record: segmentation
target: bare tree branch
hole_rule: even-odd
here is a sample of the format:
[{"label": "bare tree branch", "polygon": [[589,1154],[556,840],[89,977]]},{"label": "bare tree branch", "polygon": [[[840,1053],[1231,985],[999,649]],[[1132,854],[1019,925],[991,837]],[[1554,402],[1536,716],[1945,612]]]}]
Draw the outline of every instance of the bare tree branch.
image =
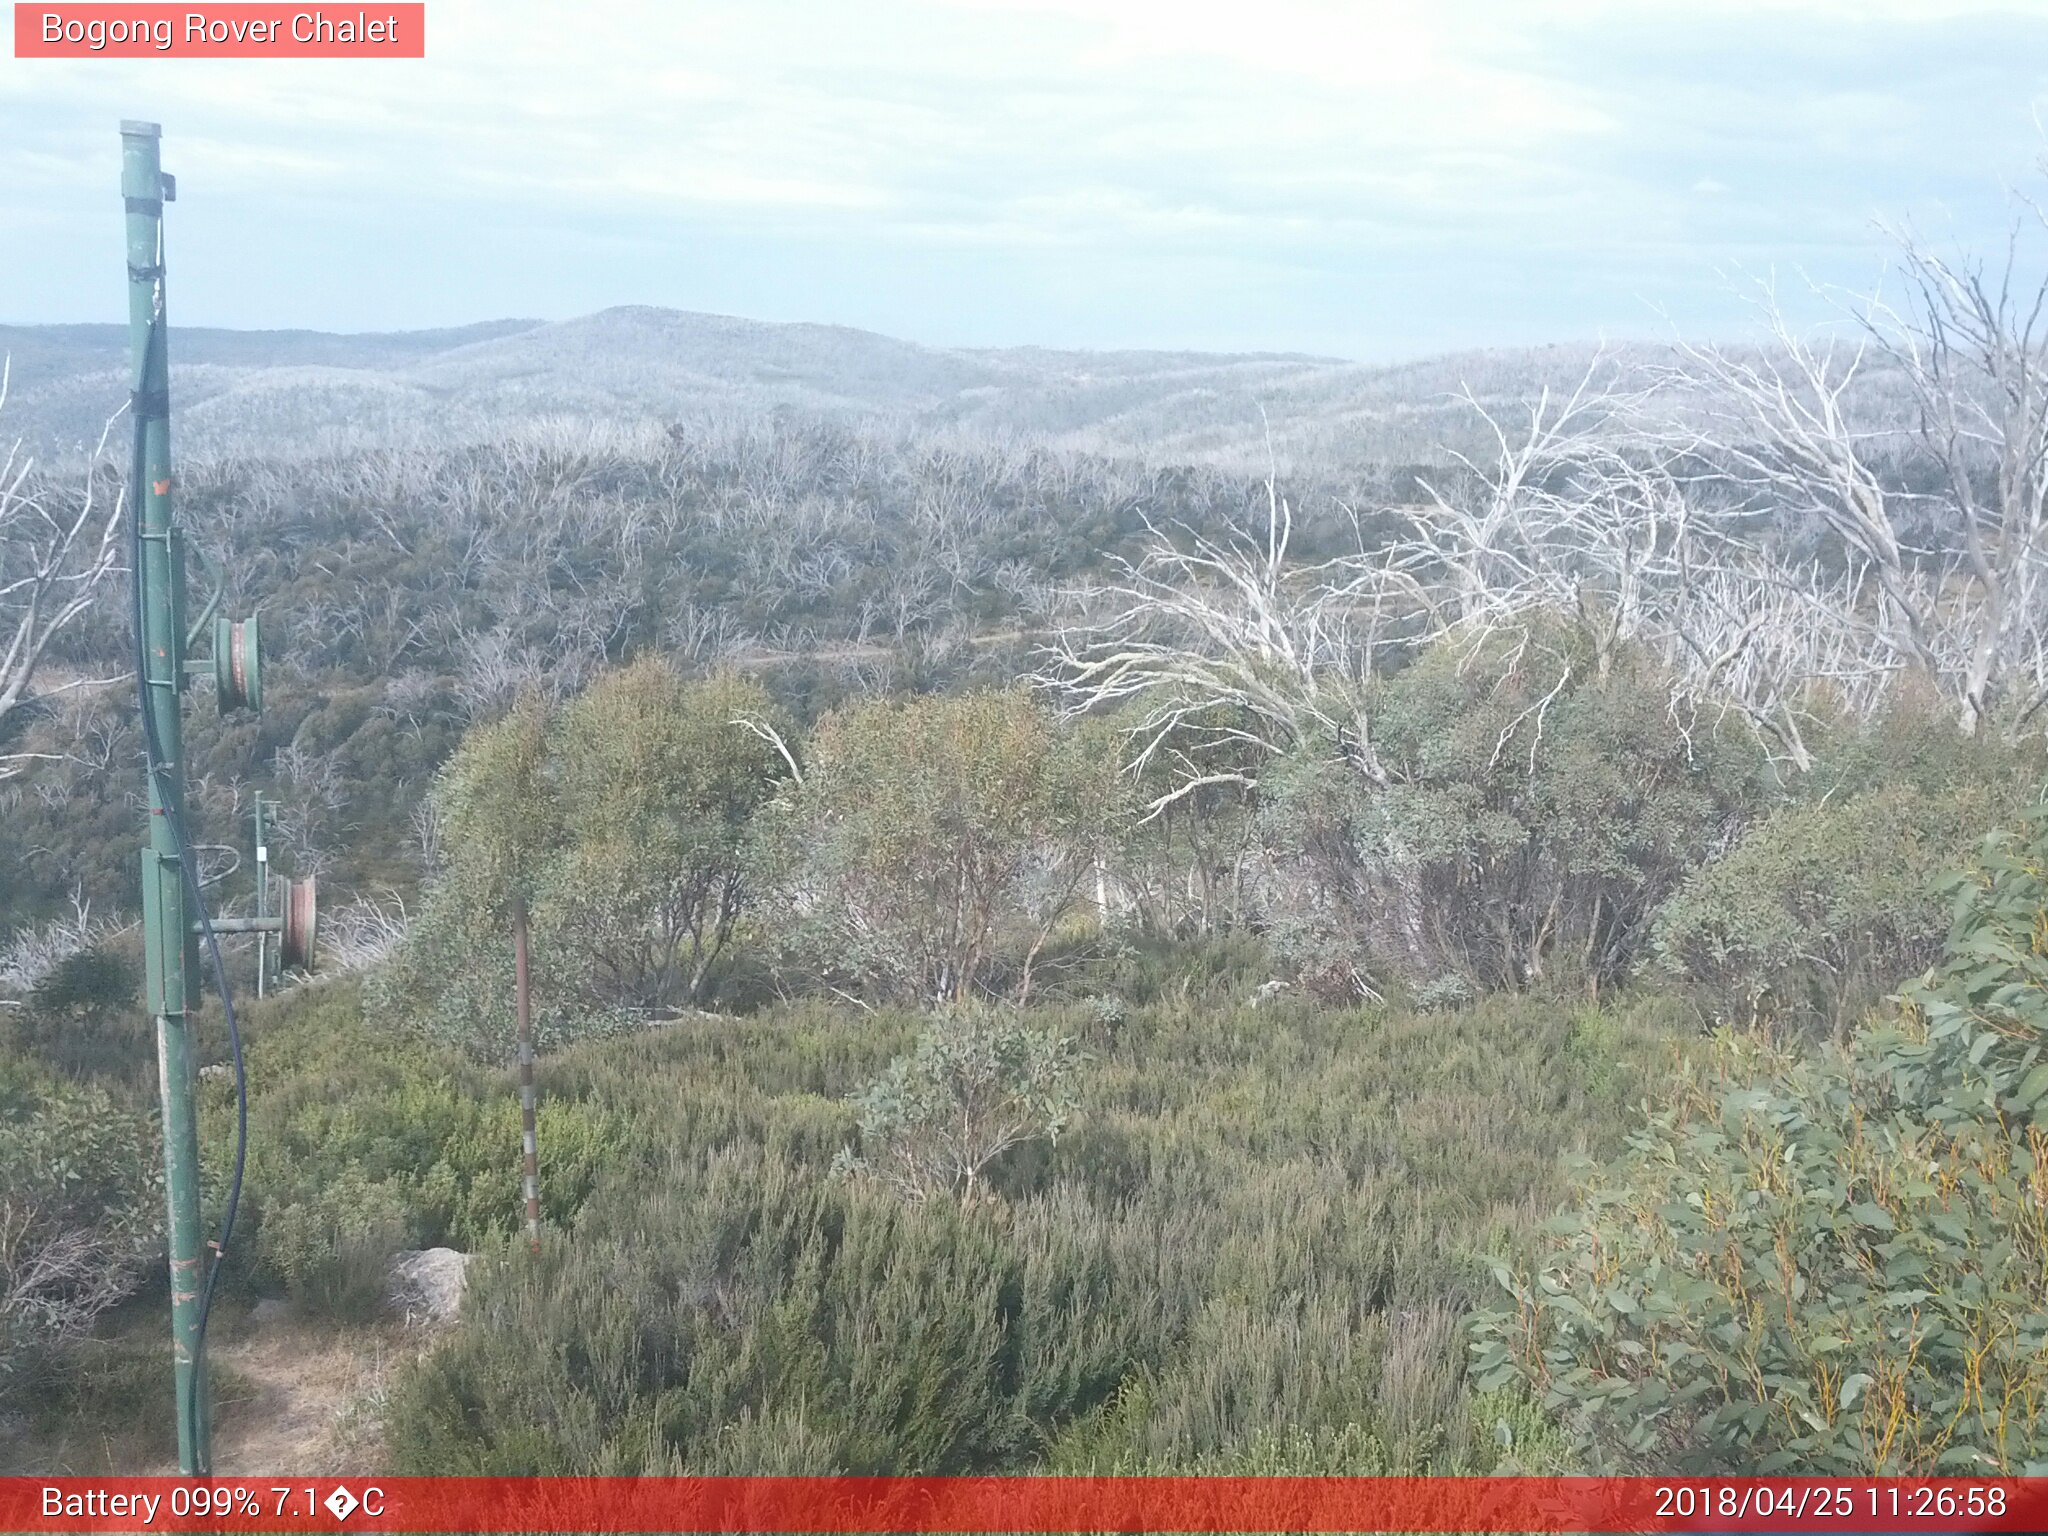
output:
[{"label": "bare tree branch", "polygon": [[[118,569],[119,534],[123,497],[117,494],[109,506],[101,493],[99,469],[118,411],[108,421],[85,469],[82,488],[62,505],[17,440],[0,460],[0,723],[32,697],[31,688],[54,640],[91,606],[102,583]],[[25,770],[35,754],[0,752],[0,779]],[[11,376],[11,362],[0,358],[0,410],[4,408]]]}]

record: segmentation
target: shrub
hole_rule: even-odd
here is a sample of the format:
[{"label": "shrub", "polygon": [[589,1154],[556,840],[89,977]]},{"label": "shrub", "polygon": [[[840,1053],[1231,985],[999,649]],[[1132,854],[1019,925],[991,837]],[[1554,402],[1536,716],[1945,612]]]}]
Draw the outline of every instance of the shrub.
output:
[{"label": "shrub", "polygon": [[1947,1111],[1960,1107],[2011,1132],[2048,1128],[2048,807],[2036,807],[2015,828],[1992,833],[1971,865],[1941,883],[1953,915],[1940,966],[1904,988],[1908,1009],[1901,1030],[1876,1033],[1872,1039],[1887,1065],[1889,1089],[1904,1103],[1938,1121],[1953,1118]]},{"label": "shrub", "polygon": [[[173,1459],[177,1453],[174,1396],[160,1336],[153,1331],[149,1335],[81,1339],[37,1374],[37,1390],[27,1397],[31,1419],[45,1432],[88,1427],[111,1435],[143,1433],[150,1435],[149,1454]],[[155,1402],[165,1411],[139,1415],[136,1405]]]},{"label": "shrub", "polygon": [[1423,1013],[1454,1011],[1458,1008],[1468,1006],[1474,1001],[1475,995],[1470,981],[1455,972],[1436,978],[1416,988],[1411,1000],[1416,1010]]},{"label": "shrub", "polygon": [[270,1204],[262,1215],[261,1250],[263,1264],[282,1279],[289,1294],[315,1313],[342,1321],[363,1321],[377,1314],[385,1304],[389,1261],[397,1251],[414,1245],[417,1225],[402,1180],[371,1181],[351,1167],[331,1182],[292,1201]]},{"label": "shrub", "polygon": [[741,849],[751,815],[785,771],[780,753],[741,722],[773,714],[759,685],[729,676],[686,682],[652,659],[607,675],[563,709],[530,697],[508,717],[471,732],[437,779],[434,796],[445,854],[417,922],[373,987],[379,1009],[415,1021],[430,1034],[484,1059],[506,1061],[513,1051],[513,916],[522,901],[529,926],[537,1044],[545,1050],[715,993],[747,900]]},{"label": "shrub", "polygon": [[1719,1073],[1694,1079],[1639,1135],[1624,1162],[1588,1177],[1584,1197],[1530,1267],[1499,1272],[1515,1306],[1482,1319],[1473,1348],[1481,1385],[1531,1384],[1600,1468],[1902,1474],[2048,1472],[2048,914],[2048,819],[2037,814],[2028,838],[1994,837],[1974,869],[1954,881],[1955,913],[1942,964],[1913,987],[1899,1016],[1864,1027],[1847,1047],[1808,1061],[1755,1042],[1724,1041]]},{"label": "shrub", "polygon": [[1112,751],[1093,732],[1057,730],[1048,715],[1020,692],[979,692],[956,696],[866,701],[825,718],[810,743],[804,777],[763,818],[760,859],[795,922],[787,936],[793,956],[809,970],[852,988],[872,986],[896,1001],[961,1002],[991,989],[1000,968],[1009,967],[1018,999],[1030,997],[1036,963],[1093,882],[1117,820],[1122,794]]},{"label": "shrub", "polygon": [[760,684],[729,674],[686,683],[658,661],[644,660],[600,681],[565,709],[553,740],[567,844],[536,917],[544,955],[558,964],[579,958],[572,971],[586,1007],[651,1010],[682,1001],[703,1004],[713,998],[748,896],[742,846],[751,816],[787,771],[778,750],[754,730],[775,714]]},{"label": "shrub", "polygon": [[[393,1251],[412,1245],[476,1247],[516,1228],[523,1216],[518,1102],[510,1075],[486,1073],[459,1056],[363,1018],[359,985],[344,981],[250,1009],[247,1051],[250,1103],[249,1160],[230,1273],[247,1287],[288,1290],[315,1310],[355,1318],[373,1310],[381,1296],[384,1263]],[[540,1117],[543,1213],[550,1222],[567,1223],[588,1195],[601,1167],[618,1156],[618,1133],[611,1119],[583,1100],[550,1097]],[[229,1086],[208,1083],[202,1100],[208,1202],[217,1217],[232,1159],[233,1111]]]},{"label": "shrub", "polygon": [[[511,1253],[478,1277],[471,1327],[445,1345],[394,1395],[391,1428],[404,1468],[497,1473],[640,1470],[731,1459],[736,1447],[718,1448],[758,1416],[801,1413],[812,1455],[846,1472],[960,1472],[1004,1464],[1026,1444],[1020,1337],[1044,1329],[1090,1330],[1092,1322],[1071,1308],[1088,1294],[1070,1286],[1027,1285],[1011,1238],[947,1201],[912,1207],[852,1184],[824,1181],[748,1152],[715,1155],[690,1187],[674,1183],[624,1209],[593,1210],[574,1242],[534,1258]],[[1055,1306],[1052,1316],[1029,1315],[1033,1293]]]},{"label": "shrub", "polygon": [[[536,694],[527,694],[508,716],[470,732],[436,779],[431,797],[445,859],[430,884],[421,914],[387,966],[371,975],[370,1003],[377,1013],[412,1023],[428,1036],[484,1060],[510,1061],[515,1041],[513,927],[526,916],[559,856],[563,839],[560,801],[548,768],[549,706]],[[540,1049],[615,1020],[580,1018],[570,1004],[570,989],[558,986],[559,971],[542,958],[534,970],[533,1033]]]},{"label": "shrub", "polygon": [[[1500,1463],[1503,1422],[1516,1457],[1549,1467],[1551,1440],[1512,1396],[1472,1397],[1454,1321],[1488,1286],[1480,1254],[1505,1250],[1558,1194],[1557,1148],[1611,1152],[1667,1038],[1634,1008],[1604,1008],[1599,1027],[1552,1001],[1504,996],[1449,1015],[1319,1010],[1286,999],[1261,1009],[1173,989],[1153,1002],[1134,1001],[1089,1066],[1088,1111],[1053,1142],[1021,1144],[984,1175],[1003,1190],[1002,1202],[903,1201],[878,1182],[825,1177],[857,1123],[849,1097],[916,1049],[921,1020],[806,1001],[785,1009],[584,1044],[550,1067],[558,1087],[633,1129],[565,1241],[534,1256],[509,1243],[477,1265],[463,1327],[397,1383],[389,1429],[405,1470],[420,1473],[1184,1471],[1484,1471]],[[1040,1015],[1046,1030],[1074,1034],[1089,1012],[1084,1003]]]},{"label": "shrub", "polygon": [[[1148,707],[1133,705],[1096,717],[1101,728],[1117,733],[1126,757],[1125,777],[1133,821],[1120,839],[1112,870],[1122,920],[1146,939],[1216,937],[1243,927],[1257,841],[1256,794],[1250,787],[1266,766],[1247,729],[1256,722],[1218,709],[1203,717],[1210,730],[1184,732],[1169,749],[1143,751],[1158,729],[1147,729]],[[1205,780],[1190,789],[1189,778]]]},{"label": "shrub", "polygon": [[140,967],[136,958],[112,942],[103,942],[58,959],[40,979],[26,1001],[19,1028],[23,1045],[68,1074],[154,1086],[154,1047],[150,1021],[140,1001]]},{"label": "shrub", "polygon": [[1518,988],[1546,980],[1603,987],[1623,979],[1643,954],[1653,914],[1688,872],[1739,827],[1762,793],[1761,759],[1746,736],[1674,729],[1663,681],[1642,661],[1601,672],[1564,637],[1500,635],[1476,645],[1441,644],[1395,675],[1374,682],[1374,748],[1385,782],[1371,780],[1339,752],[1308,750],[1262,775],[1261,832],[1270,858],[1259,902],[1277,953],[1314,991],[1349,998],[1381,990],[1388,980],[1435,985],[1455,974],[1479,989]]},{"label": "shrub", "polygon": [[1655,963],[1668,975],[1703,984],[1725,1018],[1746,1024],[1771,1017],[1816,1021],[1838,1029],[1907,973],[1923,969],[1938,957],[1947,916],[1935,879],[1963,847],[2017,807],[1994,786],[1969,781],[1930,791],[1902,785],[1780,809],[1763,820],[1727,855],[1692,872],[1658,914],[1654,932]]},{"label": "shrub", "polygon": [[[148,1326],[109,1330],[81,1339],[40,1361],[32,1392],[21,1393],[24,1423],[33,1430],[33,1439],[0,1448],[0,1465],[9,1474],[59,1467],[69,1474],[129,1475],[138,1466],[174,1464],[179,1449],[172,1374],[167,1365],[160,1320],[153,1316]],[[214,1411],[223,1415],[255,1401],[263,1389],[217,1355],[209,1362],[208,1387]]]},{"label": "shrub", "polygon": [[99,1315],[134,1290],[150,1256],[160,1252],[159,1158],[149,1118],[126,1110],[102,1088],[74,1085],[21,1058],[0,1058],[0,1392],[6,1391],[13,1376],[88,1333]]},{"label": "shrub", "polygon": [[912,1053],[895,1061],[881,1079],[860,1095],[862,1156],[844,1150],[835,1166],[843,1173],[876,1177],[913,1202],[950,1193],[969,1205],[976,1199],[985,1169],[1005,1152],[1026,1141],[1055,1141],[1076,1105],[1073,1081],[1077,1061],[1072,1041],[1049,1030],[1029,1028],[1013,1015],[987,1010],[966,1010],[929,1025]]}]

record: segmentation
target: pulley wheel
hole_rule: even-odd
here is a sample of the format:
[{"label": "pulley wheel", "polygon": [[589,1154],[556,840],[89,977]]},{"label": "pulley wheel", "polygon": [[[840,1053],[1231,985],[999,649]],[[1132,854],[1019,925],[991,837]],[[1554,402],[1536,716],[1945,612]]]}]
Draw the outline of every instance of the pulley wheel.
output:
[{"label": "pulley wheel", "polygon": [[259,618],[253,616],[238,622],[220,618],[215,621],[214,662],[219,707],[224,711],[241,708],[260,712],[262,697],[262,675]]},{"label": "pulley wheel", "polygon": [[314,966],[317,923],[317,903],[314,877],[289,881],[286,887],[282,931],[280,937],[280,962],[285,969],[311,970]]}]

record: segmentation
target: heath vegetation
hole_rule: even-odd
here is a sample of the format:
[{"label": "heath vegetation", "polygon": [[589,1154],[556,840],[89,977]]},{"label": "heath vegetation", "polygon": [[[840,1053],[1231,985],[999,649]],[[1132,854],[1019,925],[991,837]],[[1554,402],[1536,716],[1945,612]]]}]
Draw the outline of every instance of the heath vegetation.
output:
[{"label": "heath vegetation", "polygon": [[[477,1255],[461,1321],[399,1376],[380,1411],[404,1472],[2039,1471],[2047,1467],[2048,837],[2037,806],[2048,761],[2048,378],[2030,297],[1975,268],[1908,246],[1901,303],[1820,338],[1775,323],[1757,348],[1626,354],[1468,395],[1460,432],[1263,474],[1220,452],[1198,465],[934,421],[994,355],[923,358],[916,410],[507,428],[491,438],[199,460],[180,480],[198,544],[239,549],[234,597],[264,600],[280,655],[260,720],[194,720],[188,773],[222,892],[254,788],[282,797],[279,864],[325,883],[331,961],[248,1015],[250,1167],[224,1305],[283,1295],[340,1329],[376,1312],[393,1252],[443,1244]],[[110,481],[21,471],[0,486],[0,552],[31,573],[0,605],[23,642],[0,663],[0,1029],[0,1409],[29,1445],[57,1398],[117,1415],[104,1354],[157,1305],[151,1073],[127,918],[139,777],[118,675],[124,624],[98,544]],[[544,1240],[522,1241],[511,931],[532,946]],[[231,1085],[207,1079],[208,1168],[227,1164]]]}]

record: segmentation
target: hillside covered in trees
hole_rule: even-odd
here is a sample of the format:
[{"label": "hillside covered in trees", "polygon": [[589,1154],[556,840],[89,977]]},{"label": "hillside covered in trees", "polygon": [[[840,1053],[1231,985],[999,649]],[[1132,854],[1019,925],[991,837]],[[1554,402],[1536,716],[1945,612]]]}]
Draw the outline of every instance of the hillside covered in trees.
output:
[{"label": "hillside covered in trees", "polygon": [[[626,432],[781,416],[1011,442],[1074,452],[1262,471],[1274,459],[1294,473],[1355,472],[1410,458],[1442,463],[1446,444],[1466,446],[1473,422],[1453,397],[1468,387],[1490,402],[1510,402],[1576,377],[1594,353],[1590,346],[1508,349],[1375,366],[1296,354],[933,348],[846,327],[756,322],[727,316],[628,306],[556,323],[511,320],[451,330],[359,335],[171,328],[170,352],[180,405],[179,441],[206,458],[245,454],[293,459],[334,449],[488,444],[513,429],[596,419]],[[117,326],[0,326],[0,353],[13,356],[17,377],[8,430],[43,455],[89,448],[124,390],[125,332]]]},{"label": "hillside covered in trees", "polygon": [[[2007,291],[1908,250],[1919,307],[1845,338],[1778,332],[1757,348],[1509,360],[1459,401],[1410,381],[1315,360],[940,354],[817,329],[773,335],[642,313],[418,339],[194,339],[181,516],[276,647],[261,718],[194,713],[187,770],[211,879],[232,911],[251,792],[281,797],[281,862],[323,886],[323,960],[248,1015],[250,1167],[222,1337],[278,1297],[330,1333],[378,1316],[393,1253],[447,1245],[473,1255],[461,1319],[395,1372],[353,1454],[413,1473],[1754,1470],[2017,1473],[2047,1466],[2048,840],[2039,812],[2048,675],[2048,382],[2029,310]],[[139,752],[123,689],[120,575],[93,545],[119,476],[62,460],[1,479],[0,537],[28,568],[94,591],[60,626],[28,613],[35,650],[0,714],[0,1171],[0,1448],[26,1468],[160,1455],[135,1407],[154,1392],[161,1241],[131,898]],[[532,940],[543,1231],[521,1235],[513,928]],[[41,335],[34,425],[65,432],[106,338]],[[323,392],[380,391],[434,430],[393,444],[322,435]],[[203,1109],[215,1209],[235,1123],[229,1082],[209,1073]],[[436,399],[483,411],[485,431],[451,430]],[[748,411],[698,409],[738,372]]]}]

